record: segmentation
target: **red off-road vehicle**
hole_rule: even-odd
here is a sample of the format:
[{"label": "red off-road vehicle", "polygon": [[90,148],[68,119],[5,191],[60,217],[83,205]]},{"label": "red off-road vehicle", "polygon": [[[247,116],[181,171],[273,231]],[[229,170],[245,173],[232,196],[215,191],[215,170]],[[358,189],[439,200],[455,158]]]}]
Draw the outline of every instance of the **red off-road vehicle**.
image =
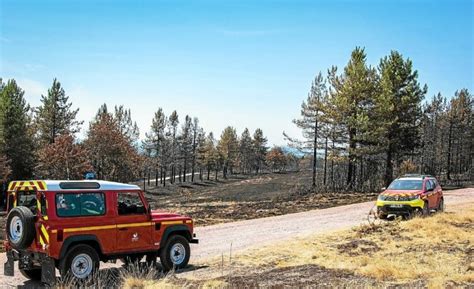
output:
[{"label": "red off-road vehicle", "polygon": [[88,277],[99,268],[100,261],[113,261],[120,259],[127,263],[139,260],[146,256],[147,262],[154,263],[159,256],[163,270],[185,267],[190,259],[190,243],[199,243],[193,232],[193,222],[191,218],[175,214],[152,211],[139,186],[103,181],[18,181],[9,183],[8,192],[8,214],[6,228],[7,236],[5,246],[8,259],[4,267],[4,275],[14,276],[14,261],[18,261],[18,268],[25,277],[52,284],[55,280],[55,269],[58,268],[61,275],[71,274],[75,278],[83,279]]}]

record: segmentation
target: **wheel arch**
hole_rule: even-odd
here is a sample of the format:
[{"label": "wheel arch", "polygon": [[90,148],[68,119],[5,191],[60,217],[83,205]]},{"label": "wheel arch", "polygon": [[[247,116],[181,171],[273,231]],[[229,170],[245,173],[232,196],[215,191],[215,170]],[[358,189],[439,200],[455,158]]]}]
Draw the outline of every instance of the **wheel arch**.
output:
[{"label": "wheel arch", "polygon": [[172,225],[174,226],[167,227],[164,232],[160,242],[160,247],[165,244],[170,237],[174,235],[181,235],[189,241],[193,238],[190,231],[188,227],[184,225]]},{"label": "wheel arch", "polygon": [[76,236],[71,236],[69,237],[64,241],[60,251],[59,258],[59,260],[63,259],[70,248],[71,248],[76,245],[81,244],[89,245],[90,246],[96,250],[100,258],[102,259],[103,255],[103,253],[101,245],[99,241],[95,235],[74,235]]}]

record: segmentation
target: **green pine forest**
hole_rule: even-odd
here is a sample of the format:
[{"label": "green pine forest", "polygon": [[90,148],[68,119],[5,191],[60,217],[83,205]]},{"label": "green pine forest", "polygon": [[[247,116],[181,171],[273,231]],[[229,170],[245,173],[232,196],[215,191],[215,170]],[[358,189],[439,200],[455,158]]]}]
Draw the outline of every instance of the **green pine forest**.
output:
[{"label": "green pine forest", "polygon": [[[145,178],[163,186],[175,183],[194,182],[228,177],[234,174],[251,175],[272,172],[281,172],[298,170],[311,172],[312,178],[307,185],[320,192],[333,191],[375,191],[386,185],[395,177],[404,173],[419,173],[436,175],[443,183],[462,183],[474,180],[474,98],[467,88],[461,87],[450,95],[427,95],[428,86],[419,82],[418,73],[411,60],[394,50],[374,65],[368,64],[365,49],[356,46],[344,68],[328,67],[317,74],[310,85],[307,97],[302,96],[301,115],[292,122],[302,131],[301,137],[282,133],[288,142],[288,147],[270,147],[262,129],[257,129],[252,132],[246,129],[239,133],[229,125],[218,137],[201,127],[198,117],[178,115],[178,111],[166,112],[158,105],[144,139],[139,139],[139,128],[133,120],[131,111],[122,105],[111,107],[102,105],[87,127],[77,117],[78,110],[70,100],[59,80],[54,79],[46,95],[41,95],[41,106],[32,108],[24,99],[24,92],[14,79],[0,79],[0,175],[3,185],[12,180],[39,179],[83,179],[86,172],[94,172],[99,179],[130,182]],[[86,131],[83,140],[76,137],[80,131]]]}]

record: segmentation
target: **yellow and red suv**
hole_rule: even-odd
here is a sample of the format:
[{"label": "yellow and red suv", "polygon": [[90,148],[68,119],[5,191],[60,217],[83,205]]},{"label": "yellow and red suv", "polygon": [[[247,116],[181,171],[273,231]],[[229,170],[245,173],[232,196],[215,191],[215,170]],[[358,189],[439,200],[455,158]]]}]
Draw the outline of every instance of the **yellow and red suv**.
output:
[{"label": "yellow and red suv", "polygon": [[100,261],[113,261],[120,259],[127,263],[141,260],[144,256],[149,264],[154,264],[159,256],[163,269],[168,270],[187,266],[190,256],[190,243],[198,243],[193,232],[193,219],[176,214],[152,211],[139,186],[105,181],[17,181],[9,183],[8,192],[8,211],[6,229],[7,237],[5,243],[7,261],[4,266],[4,276],[14,276],[14,262],[18,260],[18,268],[25,277],[51,284],[55,282],[55,269],[57,268],[62,276],[69,274],[78,279],[88,278],[94,271],[98,270]]},{"label": "yellow and red suv", "polygon": [[389,215],[395,215],[410,216],[417,213],[421,215],[427,215],[433,210],[440,211],[444,211],[444,202],[442,189],[435,177],[428,175],[421,175],[409,174],[396,179],[390,184],[388,188],[382,188],[383,192],[380,194],[376,203],[377,211],[379,218],[384,219]]}]

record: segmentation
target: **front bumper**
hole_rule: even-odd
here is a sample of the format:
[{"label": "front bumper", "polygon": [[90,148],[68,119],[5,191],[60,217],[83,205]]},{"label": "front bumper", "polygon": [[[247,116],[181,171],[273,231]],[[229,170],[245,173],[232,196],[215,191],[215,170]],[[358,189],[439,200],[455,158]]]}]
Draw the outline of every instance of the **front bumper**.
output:
[{"label": "front bumper", "polygon": [[395,215],[404,214],[410,214],[418,210],[422,210],[424,205],[424,201],[420,199],[409,201],[387,201],[377,200],[376,204],[378,213],[386,215],[391,214],[397,214]]}]

